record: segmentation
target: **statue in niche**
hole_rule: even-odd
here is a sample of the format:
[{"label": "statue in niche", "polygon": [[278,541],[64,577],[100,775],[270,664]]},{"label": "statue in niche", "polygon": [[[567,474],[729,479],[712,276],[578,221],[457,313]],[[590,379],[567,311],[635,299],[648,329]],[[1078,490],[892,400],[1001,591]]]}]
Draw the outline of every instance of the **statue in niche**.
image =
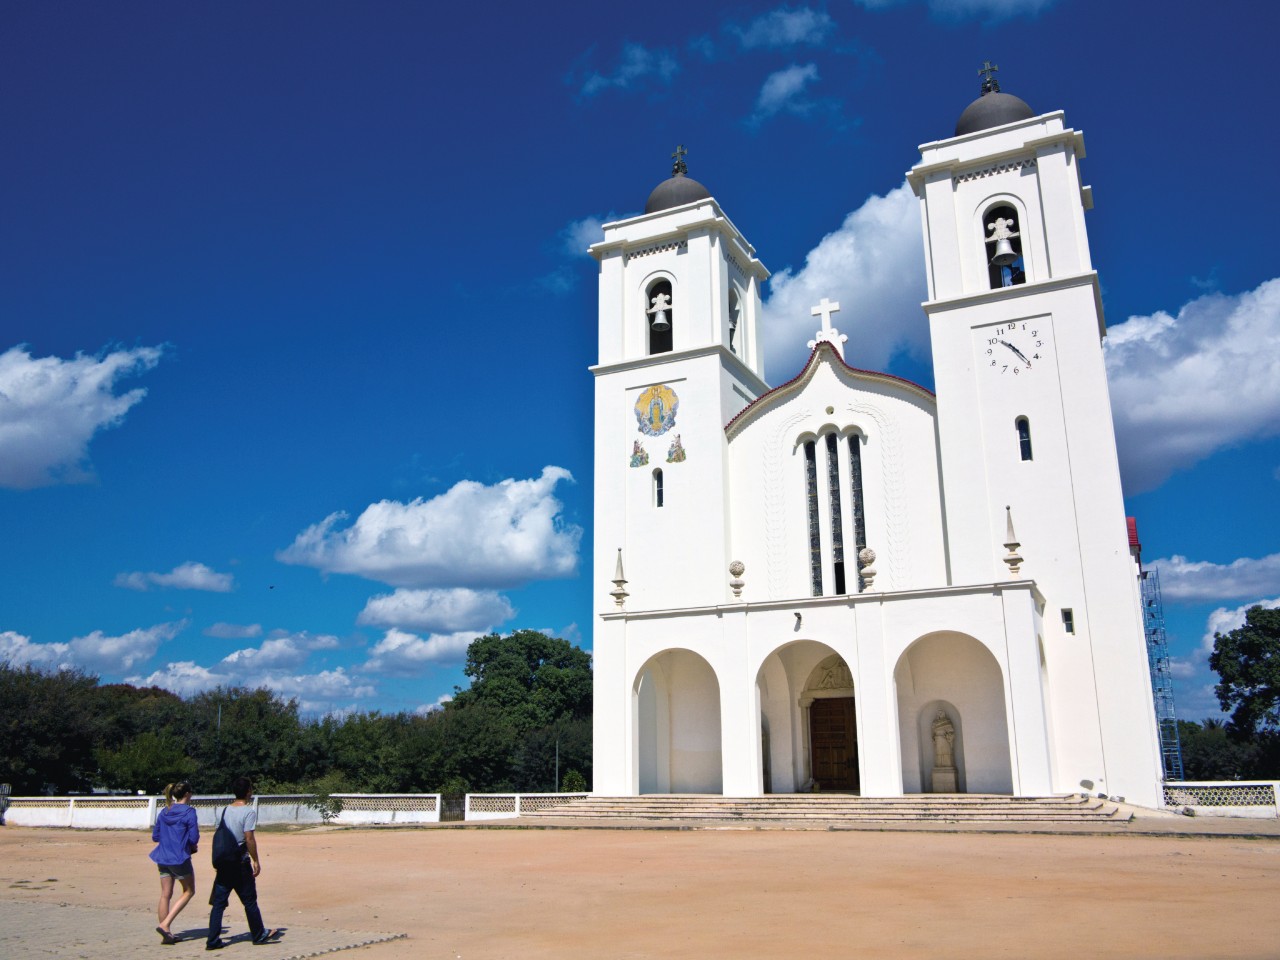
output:
[{"label": "statue in niche", "polygon": [[955,726],[941,707],[932,723],[932,736],[934,755],[934,765],[932,773],[932,789],[934,793],[958,793],[958,773],[955,763]]}]

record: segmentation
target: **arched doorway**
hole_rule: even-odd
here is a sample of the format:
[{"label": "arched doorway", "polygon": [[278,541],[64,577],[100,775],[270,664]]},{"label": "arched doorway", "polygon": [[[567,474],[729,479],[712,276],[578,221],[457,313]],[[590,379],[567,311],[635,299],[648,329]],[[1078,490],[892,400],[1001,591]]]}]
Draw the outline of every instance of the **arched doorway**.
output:
[{"label": "arched doorway", "polygon": [[[1013,786],[1003,676],[999,663],[983,644],[969,635],[948,632],[929,635],[914,642],[900,657],[894,673],[901,741],[903,792],[907,794],[937,792],[1012,794]],[[949,757],[955,772],[951,773],[946,762]]]},{"label": "arched doorway", "polygon": [[721,793],[723,789],[719,684],[713,668],[699,655],[685,649],[671,649],[654,656],[638,672],[633,688],[635,722],[638,793]]},{"label": "arched doorway", "polygon": [[763,661],[756,678],[762,735],[761,752],[762,792],[793,793],[816,789],[828,791],[858,792],[860,784],[856,705],[852,674],[843,658],[825,644],[815,641],[796,641],[773,652]]}]

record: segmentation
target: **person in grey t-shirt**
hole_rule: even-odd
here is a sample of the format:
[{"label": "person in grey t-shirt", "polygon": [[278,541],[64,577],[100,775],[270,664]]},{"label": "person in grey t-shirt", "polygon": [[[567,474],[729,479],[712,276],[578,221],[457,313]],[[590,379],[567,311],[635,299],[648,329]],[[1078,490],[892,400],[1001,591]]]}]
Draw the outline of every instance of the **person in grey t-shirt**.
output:
[{"label": "person in grey t-shirt", "polygon": [[257,945],[266,944],[280,938],[282,930],[265,928],[257,902],[256,878],[262,873],[255,833],[257,822],[256,812],[251,803],[253,792],[252,782],[247,777],[239,777],[232,783],[232,790],[236,800],[224,810],[220,819],[245,851],[241,862],[226,866],[218,866],[210,899],[211,910],[205,950],[222,949],[226,944],[221,938],[223,914],[233,890],[244,906],[252,942]]}]

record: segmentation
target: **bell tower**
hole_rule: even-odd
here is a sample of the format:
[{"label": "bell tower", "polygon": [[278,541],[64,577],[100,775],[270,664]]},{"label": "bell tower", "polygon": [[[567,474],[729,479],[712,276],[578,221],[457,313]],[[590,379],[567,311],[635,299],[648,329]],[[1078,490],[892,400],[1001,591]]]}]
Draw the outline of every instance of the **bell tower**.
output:
[{"label": "bell tower", "polygon": [[1093,191],[1081,183],[1080,162],[1085,156],[1083,135],[1067,126],[1062,111],[1036,115],[1023,100],[1002,92],[989,61],[982,70],[981,95],[961,114],[953,137],[921,145],[921,161],[907,175],[921,206],[929,298],[924,307],[930,321],[950,579],[956,585],[1005,580],[1009,516],[1016,525],[1023,565],[1013,576],[1033,580],[1044,599],[1039,638],[1051,729],[1058,742],[1055,790],[1079,790],[1152,799],[1160,768],[1135,566],[1130,555],[1102,343],[1105,327],[1098,277],[1093,269],[1084,219]]},{"label": "bell tower", "polygon": [[609,732],[631,730],[631,698],[615,694],[630,687],[639,664],[630,663],[628,620],[601,615],[720,604],[730,601],[729,479],[725,424],[766,389],[758,330],[761,311],[760,287],[769,275],[750,245],[702,184],[688,176],[683,146],[674,153],[672,175],[652,190],[642,214],[604,225],[604,239],[589,249],[599,263],[599,359],[595,367],[595,428],[593,590],[593,660],[597,695],[595,710],[595,783],[599,789],[634,793],[626,761]]},{"label": "bell tower", "polygon": [[[673,153],[672,175],[651,191],[643,214],[604,225],[604,239],[589,249],[599,263],[599,362],[592,368],[596,386],[595,494],[596,504],[595,585],[601,587],[614,578],[619,548],[630,584],[627,610],[722,602],[727,592],[727,449],[723,426],[765,390],[758,327],[761,310],[760,287],[769,274],[755,252],[703,185],[688,176],[683,145]],[[603,586],[597,593],[597,613],[614,607]],[[699,529],[697,539],[684,534]]]}]

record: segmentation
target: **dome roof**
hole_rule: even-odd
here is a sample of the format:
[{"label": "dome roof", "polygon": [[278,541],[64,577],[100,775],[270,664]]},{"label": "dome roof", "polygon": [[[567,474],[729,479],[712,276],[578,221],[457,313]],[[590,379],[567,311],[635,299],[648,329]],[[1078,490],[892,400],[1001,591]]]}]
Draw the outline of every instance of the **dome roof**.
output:
[{"label": "dome roof", "polygon": [[1018,97],[1000,92],[998,88],[984,93],[964,110],[957,122],[955,129],[955,137],[1034,117],[1034,113],[1029,105]]},{"label": "dome roof", "polygon": [[677,172],[654,188],[646,202],[644,212],[647,214],[669,209],[699,200],[710,199],[711,195],[705,186],[681,172]]}]

